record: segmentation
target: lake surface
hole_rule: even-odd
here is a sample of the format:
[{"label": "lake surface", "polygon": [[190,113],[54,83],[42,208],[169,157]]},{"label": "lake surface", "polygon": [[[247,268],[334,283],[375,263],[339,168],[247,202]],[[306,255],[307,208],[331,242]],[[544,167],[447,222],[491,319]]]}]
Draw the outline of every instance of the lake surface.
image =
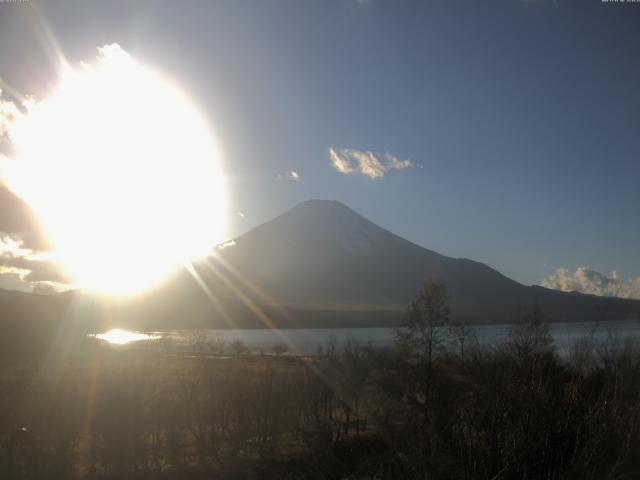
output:
[{"label": "lake surface", "polygon": [[[246,329],[204,330],[198,331],[178,330],[162,332],[148,332],[153,335],[168,338],[179,344],[188,344],[197,341],[210,343],[223,342],[227,346],[240,339],[251,351],[269,353],[279,346],[292,353],[303,354],[316,354],[319,346],[325,347],[333,343],[339,352],[349,340],[354,340],[379,346],[390,345],[393,341],[393,329],[385,328],[315,328],[313,329],[282,329],[278,330],[258,329]],[[623,341],[627,339],[640,339],[640,323],[633,320],[626,321],[612,321],[604,323],[584,322],[551,323],[551,332],[558,350],[562,353],[568,351],[577,339],[592,335],[597,343],[613,339]],[[471,327],[472,331],[471,336],[484,345],[498,344],[506,340],[513,327],[512,325],[487,325]]]}]

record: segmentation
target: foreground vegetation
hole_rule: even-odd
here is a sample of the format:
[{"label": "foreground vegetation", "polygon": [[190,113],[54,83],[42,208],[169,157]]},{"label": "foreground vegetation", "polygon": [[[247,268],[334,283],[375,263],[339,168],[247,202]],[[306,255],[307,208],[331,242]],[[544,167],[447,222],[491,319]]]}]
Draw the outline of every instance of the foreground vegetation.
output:
[{"label": "foreground vegetation", "polygon": [[440,293],[429,288],[433,299],[413,302],[406,325],[393,348],[377,348],[351,341],[339,353],[333,344],[323,345],[317,356],[251,355],[236,347],[228,358],[203,352],[197,344],[189,355],[166,352],[162,348],[112,349],[96,345],[81,353],[50,352],[45,361],[31,362],[13,357],[3,359],[0,368],[0,478],[193,479],[216,478],[423,479],[614,479],[640,477],[640,355],[634,344],[611,339],[597,346],[589,335],[577,342],[567,358],[559,358],[540,312],[525,314],[507,342],[491,347],[477,345],[463,327],[447,325],[447,309]]}]

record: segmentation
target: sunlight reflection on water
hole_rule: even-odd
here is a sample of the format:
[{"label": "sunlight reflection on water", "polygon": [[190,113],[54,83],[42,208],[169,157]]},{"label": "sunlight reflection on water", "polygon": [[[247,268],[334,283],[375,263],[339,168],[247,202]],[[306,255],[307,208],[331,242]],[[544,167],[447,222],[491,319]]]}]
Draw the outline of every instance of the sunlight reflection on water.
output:
[{"label": "sunlight reflection on water", "polygon": [[127,344],[133,342],[148,340],[152,340],[160,338],[159,336],[124,330],[122,329],[113,329],[104,333],[92,335],[95,338],[108,342],[112,344],[121,345]]},{"label": "sunlight reflection on water", "polygon": [[[116,329],[90,336],[118,346],[134,342],[165,339],[164,345],[180,348],[188,348],[194,344],[194,335],[199,333],[198,340],[211,347],[223,345],[228,350],[237,341],[242,341],[252,352],[269,351],[276,346],[287,345],[291,353],[315,354],[320,346],[325,347],[332,342],[339,351],[350,341],[356,341],[377,346],[390,346],[394,340],[394,330],[389,328],[301,328],[274,330],[270,329],[178,330],[156,331],[146,333]],[[635,340],[640,341],[640,323],[633,320],[603,322],[571,322],[550,324],[551,333],[558,351],[561,355],[568,355],[576,340],[590,336],[598,344],[605,342]],[[470,337],[472,342],[476,341],[479,345],[494,346],[506,341],[513,325],[478,325],[471,328]]]}]

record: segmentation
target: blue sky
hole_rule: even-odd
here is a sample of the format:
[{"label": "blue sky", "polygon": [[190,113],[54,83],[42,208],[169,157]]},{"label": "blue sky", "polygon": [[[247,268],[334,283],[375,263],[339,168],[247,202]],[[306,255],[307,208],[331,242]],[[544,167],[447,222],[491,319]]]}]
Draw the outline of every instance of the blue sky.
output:
[{"label": "blue sky", "polygon": [[[0,78],[22,93],[44,94],[52,77],[42,25],[47,26],[67,59],[73,62],[93,58],[96,47],[116,42],[142,62],[174,79],[197,103],[219,138],[229,183],[230,236],[236,235],[309,198],[337,199],[392,232],[440,253],[479,260],[526,284],[538,283],[559,268],[586,266],[601,272],[616,270],[626,277],[640,277],[640,134],[640,4],[610,4],[598,2],[530,1],[273,1],[155,2],[72,2],[0,4]],[[414,167],[388,171],[379,179],[357,174],[343,175],[331,166],[329,148],[371,151],[380,159],[386,153],[411,161]],[[286,177],[287,170],[299,173],[298,181]]]}]

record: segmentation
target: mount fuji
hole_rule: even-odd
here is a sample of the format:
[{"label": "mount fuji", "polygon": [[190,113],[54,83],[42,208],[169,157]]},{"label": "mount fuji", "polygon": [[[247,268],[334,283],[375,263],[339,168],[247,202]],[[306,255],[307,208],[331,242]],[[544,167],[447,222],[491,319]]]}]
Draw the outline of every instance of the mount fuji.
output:
[{"label": "mount fuji", "polygon": [[447,257],[406,240],[373,223],[338,201],[310,200],[300,204],[285,213],[218,248],[214,255],[195,263],[191,274],[165,284],[163,295],[151,294],[156,318],[183,311],[181,318],[202,323],[224,325],[223,317],[230,325],[251,326],[384,326],[396,324],[401,320],[404,310],[425,280],[432,279],[443,282],[447,288],[453,320],[468,323],[502,323],[512,321],[515,311],[539,306],[550,321],[626,319],[640,316],[640,301],[630,300],[556,291],[537,286],[526,286],[508,278],[487,265],[468,259]]},{"label": "mount fuji", "polygon": [[549,321],[618,320],[640,318],[640,301],[556,291],[537,286],[526,286],[508,278],[487,265],[472,260],[447,257],[406,240],[373,223],[338,201],[312,200],[302,203],[274,219],[215,249],[211,255],[176,273],[155,289],[125,300],[107,299],[80,292],[70,292],[54,296],[24,294],[0,296],[5,317],[49,320],[48,324],[55,325],[68,318],[71,306],[78,323],[93,331],[116,327],[152,330],[184,328],[222,328],[391,326],[399,324],[406,307],[426,279],[442,281],[448,290],[452,320],[467,323],[503,323],[512,321],[517,310],[539,306]]}]

